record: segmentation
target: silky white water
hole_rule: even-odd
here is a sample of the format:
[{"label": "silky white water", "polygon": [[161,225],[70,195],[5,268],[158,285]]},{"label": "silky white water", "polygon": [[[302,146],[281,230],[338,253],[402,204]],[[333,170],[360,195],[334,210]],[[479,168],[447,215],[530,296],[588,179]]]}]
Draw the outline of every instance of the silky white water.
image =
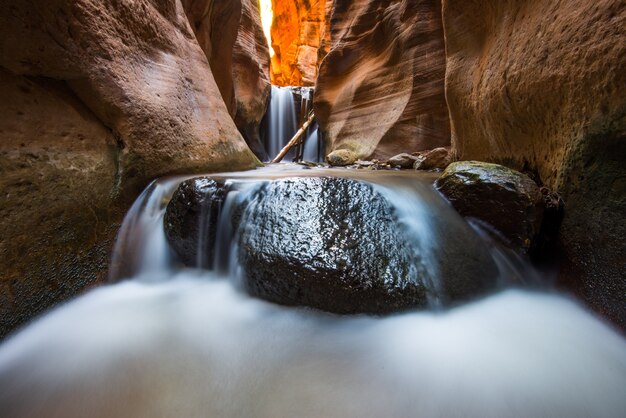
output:
[{"label": "silky white water", "polygon": [[[406,313],[387,317],[337,316],[305,308],[284,307],[249,297],[237,283],[237,264],[219,248],[216,257],[230,260],[223,272],[180,269],[170,258],[161,225],[165,203],[180,179],[156,182],[133,206],[120,233],[114,278],[132,275],[124,281],[96,289],[40,318],[0,346],[0,416],[5,417],[490,417],[623,417],[626,410],[626,340],[571,299],[552,292],[510,287],[454,309]],[[400,217],[410,227],[424,230],[437,252],[437,231],[424,222],[432,215],[451,216],[432,193],[421,197],[393,184],[406,184],[385,173],[377,177],[370,173],[362,179],[376,181],[396,202]],[[278,170],[258,173],[265,179],[291,175],[306,175],[307,170],[283,173]],[[239,181],[253,182],[254,172],[227,175]],[[219,231],[218,236],[231,237],[227,228]],[[339,173],[330,169],[315,174]]]},{"label": "silky white water", "polygon": [[[272,86],[270,103],[267,112],[267,128],[265,138],[265,148],[270,160],[274,158],[293,137],[299,129],[296,108],[296,101],[300,103],[300,116],[303,123],[313,108],[313,89],[305,87],[298,87],[300,97],[297,101],[292,87],[284,87]],[[324,162],[324,149],[319,133],[319,127],[315,120],[304,135],[302,149],[297,145],[284,156],[283,161],[293,161],[296,156],[298,160],[303,160],[311,162]]]},{"label": "silky white water", "polygon": [[297,125],[295,104],[291,88],[285,87],[272,86],[270,103],[268,108],[269,120],[268,130],[265,143],[266,150],[271,161],[295,134],[298,128]]}]

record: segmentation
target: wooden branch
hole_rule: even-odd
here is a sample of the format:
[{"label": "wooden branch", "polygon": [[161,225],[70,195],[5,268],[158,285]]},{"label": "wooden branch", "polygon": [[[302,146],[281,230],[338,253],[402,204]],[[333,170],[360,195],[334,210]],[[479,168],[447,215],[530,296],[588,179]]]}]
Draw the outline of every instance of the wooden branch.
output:
[{"label": "wooden branch", "polygon": [[300,138],[306,131],[309,126],[310,126],[314,119],[314,114],[312,111],[307,120],[303,124],[293,137],[285,146],[279,153],[270,163],[276,163],[280,162],[289,151],[294,146],[299,142]]}]

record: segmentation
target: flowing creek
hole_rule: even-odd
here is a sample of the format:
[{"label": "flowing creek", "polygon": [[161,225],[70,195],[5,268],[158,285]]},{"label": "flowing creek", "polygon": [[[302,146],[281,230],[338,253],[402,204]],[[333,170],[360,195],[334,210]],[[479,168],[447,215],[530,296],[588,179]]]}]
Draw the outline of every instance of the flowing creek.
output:
[{"label": "flowing creek", "polygon": [[[541,277],[521,260],[478,235],[432,188],[433,175],[394,171],[376,172],[336,169],[308,169],[299,165],[282,164],[248,172],[210,175],[234,184],[221,209],[213,264],[199,258],[198,266],[214,265],[212,270],[183,268],[169,248],[162,223],[167,203],[183,177],[157,180],[148,187],[131,208],[120,231],[110,271],[111,284],[97,289],[48,313],[0,346],[0,409],[3,417],[194,417],[205,416],[253,417],[620,417],[626,410],[626,340],[574,301],[542,284]],[[282,306],[248,296],[243,287],[234,231],[228,219],[234,201],[262,182],[301,176],[340,176],[371,183],[390,203],[426,260],[426,266],[437,278],[436,254],[446,250],[446,236],[460,234],[475,246],[486,248],[498,268],[498,288],[481,298],[446,309],[432,296],[429,309],[382,316],[328,314],[311,308]]]}]

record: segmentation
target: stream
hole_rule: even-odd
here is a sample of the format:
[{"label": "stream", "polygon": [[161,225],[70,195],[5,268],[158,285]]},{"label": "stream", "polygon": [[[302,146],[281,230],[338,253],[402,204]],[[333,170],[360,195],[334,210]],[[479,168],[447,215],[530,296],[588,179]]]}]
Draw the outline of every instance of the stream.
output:
[{"label": "stream", "polygon": [[[152,183],[131,207],[120,230],[110,270],[110,284],[97,288],[39,318],[0,346],[0,409],[2,417],[410,417],[622,417],[626,410],[626,339],[574,300],[553,290],[524,260],[497,246],[466,222],[431,188],[434,175],[407,171],[380,171],[310,168],[292,164],[280,164],[253,171],[210,175],[236,185],[221,210],[213,270],[183,267],[170,249],[162,226],[166,205],[183,177],[161,179]],[[389,202],[411,238],[426,257],[426,268],[436,272],[440,267],[433,259],[446,248],[448,234],[458,235],[489,252],[498,269],[498,285],[493,291],[464,303],[444,307],[435,296],[427,308],[388,315],[337,315],[305,307],[282,306],[249,296],[242,282],[235,231],[228,221],[230,204],[260,183],[303,176],[346,177],[372,184]]]}]

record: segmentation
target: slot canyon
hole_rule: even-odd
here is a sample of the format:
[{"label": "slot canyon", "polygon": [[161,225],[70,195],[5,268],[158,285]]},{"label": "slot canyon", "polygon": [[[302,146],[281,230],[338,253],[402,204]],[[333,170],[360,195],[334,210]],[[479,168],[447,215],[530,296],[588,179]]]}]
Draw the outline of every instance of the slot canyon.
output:
[{"label": "slot canyon", "polygon": [[626,407],[626,6],[622,0],[465,0],[1,0],[0,5],[0,257],[0,410],[5,417],[304,416],[537,417],[622,416]]}]

